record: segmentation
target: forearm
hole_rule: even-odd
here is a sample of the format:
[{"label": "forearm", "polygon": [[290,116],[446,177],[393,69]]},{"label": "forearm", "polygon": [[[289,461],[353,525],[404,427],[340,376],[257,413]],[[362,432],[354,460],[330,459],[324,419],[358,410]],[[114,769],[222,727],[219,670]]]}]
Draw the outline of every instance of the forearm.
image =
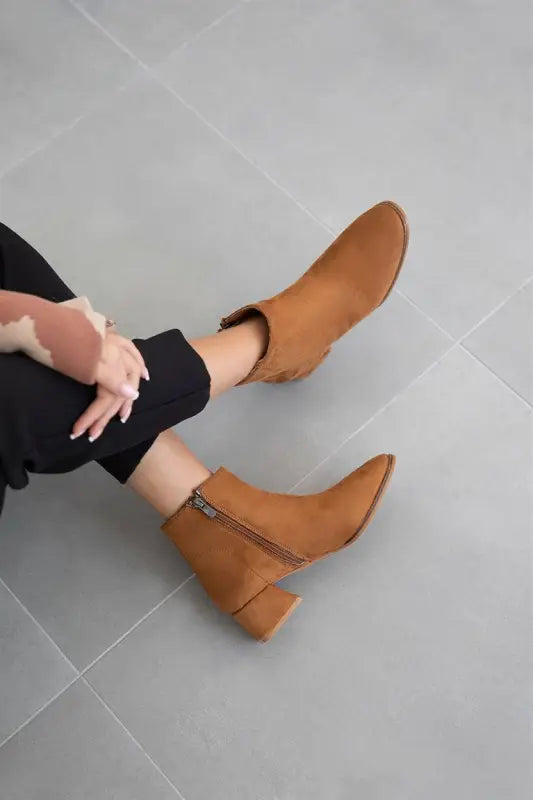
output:
[{"label": "forearm", "polygon": [[105,317],[93,311],[87,298],[77,298],[62,304],[53,303],[36,296],[15,292],[0,290],[0,352],[23,352],[35,360],[83,383],[94,384],[96,367],[100,357],[105,333]]}]

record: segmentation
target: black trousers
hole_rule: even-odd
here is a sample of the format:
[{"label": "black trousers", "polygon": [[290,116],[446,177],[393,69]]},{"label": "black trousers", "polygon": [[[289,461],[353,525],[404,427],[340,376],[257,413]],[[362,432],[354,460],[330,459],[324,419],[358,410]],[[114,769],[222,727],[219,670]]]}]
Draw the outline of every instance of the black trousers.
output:
[{"label": "black trousers", "polygon": [[[69,437],[73,424],[95,397],[95,388],[83,385],[21,354],[0,354],[0,512],[6,485],[19,490],[28,484],[28,473],[59,473],[71,471],[86,463],[95,460],[120,482],[124,483],[132,473],[159,433],[200,412],[209,401],[210,377],[203,361],[178,330],[170,330],[144,340],[134,340],[144,358],[152,380],[141,383],[140,394],[126,425],[114,418],[107,426],[101,437],[91,444],[86,435],[72,441]],[[14,232],[0,223],[0,289],[31,293],[58,303],[75,296],[40,254]]]}]

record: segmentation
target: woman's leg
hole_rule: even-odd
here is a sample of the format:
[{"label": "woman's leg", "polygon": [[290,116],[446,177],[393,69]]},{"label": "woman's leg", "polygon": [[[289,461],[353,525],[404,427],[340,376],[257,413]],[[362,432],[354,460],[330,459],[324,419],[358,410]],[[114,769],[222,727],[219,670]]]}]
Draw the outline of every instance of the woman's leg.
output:
[{"label": "woman's leg", "polygon": [[173,430],[167,430],[158,436],[138,465],[126,484],[156,509],[164,518],[168,518],[180,508],[199,485],[209,478],[211,473],[193,454]]},{"label": "woman's leg", "polygon": [[268,345],[268,328],[265,319],[261,316],[257,315],[238,325],[207,337],[189,342],[193,348],[203,360],[210,375],[211,381],[211,388],[210,397],[213,398],[235,386],[247,377],[257,362],[263,357]]},{"label": "woman's leg", "polygon": [[[179,509],[196,488],[212,474],[194,455],[177,435],[170,429],[159,435],[129,478],[128,485],[166,518]],[[237,384],[245,378],[265,352],[268,342],[268,330],[264,319],[258,316],[250,319],[240,325],[210,336],[189,342],[193,348],[203,360],[211,379],[210,398],[216,397]]]},{"label": "woman's leg", "polygon": [[[119,481],[126,482],[162,431],[201,411],[210,396],[216,396],[245,378],[267,348],[267,325],[259,316],[235,328],[187,343],[179,331],[170,331],[137,343],[150,367],[152,381],[145,386],[126,426],[113,420],[100,442],[90,445],[85,436],[74,442],[70,441],[69,430],[75,419],[91,401],[95,390],[76,383],[19,355],[1,355],[3,384],[0,393],[0,407],[4,418],[9,414],[16,417],[10,425],[7,418],[0,433],[0,471],[12,488],[22,488],[27,482],[27,471],[69,471],[88,461],[96,460]],[[40,254],[14,232],[0,224],[0,288],[36,294],[52,301],[62,301],[75,296]],[[9,440],[2,442],[2,434]],[[154,452],[160,453],[160,444]]]}]

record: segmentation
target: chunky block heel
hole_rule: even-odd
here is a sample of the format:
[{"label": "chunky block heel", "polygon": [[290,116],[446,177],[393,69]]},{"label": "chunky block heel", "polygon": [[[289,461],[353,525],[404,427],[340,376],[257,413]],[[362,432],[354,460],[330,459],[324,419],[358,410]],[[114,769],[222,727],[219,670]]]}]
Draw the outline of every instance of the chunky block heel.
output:
[{"label": "chunky block heel", "polygon": [[263,642],[269,641],[272,637],[286,621],[301,601],[301,597],[281,589],[274,585],[269,585],[237,612],[233,614],[234,619],[248,632],[255,638]]}]

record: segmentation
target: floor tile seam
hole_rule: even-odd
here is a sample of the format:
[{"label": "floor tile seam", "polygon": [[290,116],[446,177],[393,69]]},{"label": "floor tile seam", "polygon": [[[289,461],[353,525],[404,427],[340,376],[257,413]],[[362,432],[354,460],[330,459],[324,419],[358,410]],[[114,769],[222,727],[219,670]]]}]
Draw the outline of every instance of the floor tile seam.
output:
[{"label": "floor tile seam", "polygon": [[29,610],[23,602],[18,596],[10,587],[4,578],[0,577],[0,583],[6,590],[30,619],[45,638],[73,671],[76,676],[80,676],[80,671],[71,661],[58,644],[42,625]]},{"label": "floor tile seam", "polygon": [[117,723],[160,776],[162,777],[167,784],[175,793],[179,800],[186,800],[184,796],[159,765],[145,749],[134,735],[115,712],[104,699],[97,689],[93,685],[86,676],[81,675],[80,679],[86,687],[90,690],[113,720]]},{"label": "floor tile seam", "polygon": [[522,395],[509,383],[488,364],[467,346],[463,342],[458,343],[459,348],[478,363],[482,367],[488,371],[505,389],[509,391],[523,404],[529,409],[533,409],[533,404]]},{"label": "floor tile seam", "polygon": [[7,165],[0,173],[0,184],[12,174],[20,168],[24,166],[36,156],[44,152],[51,146],[65,136],[72,132],[80,123],[95,116],[108,107],[110,101],[115,94],[119,94],[135,83],[139,76],[139,72],[129,76],[126,80],[116,87],[112,89],[106,90],[102,97],[93,105],[66,125],[56,131],[44,140],[37,146],[26,153],[22,157]]},{"label": "floor tile seam", "polygon": [[181,590],[188,582],[194,578],[194,573],[192,573],[152,608],[138,619],[130,628],[122,634],[110,645],[80,671],[80,677],[84,677],[88,672],[106,656],[126,639],[131,634]]},{"label": "floor tile seam", "polygon": [[80,121],[84,119],[92,113],[92,111],[82,113],[64,127],[57,130],[39,144],[14,161],[10,163],[0,171],[0,182],[2,181],[33,158],[33,157],[46,150],[48,146],[76,127]]},{"label": "floor tile seam", "polygon": [[[186,100],[156,72],[154,67],[148,66],[142,59],[123,43],[74,0],[67,0],[71,5],[120,49],[136,62],[139,67],[168,92],[217,136],[227,144],[268,181],[325,231],[334,236],[336,232],[296,197],[282,184],[272,176],[256,161],[246,153],[191,103]],[[520,286],[507,296],[485,315],[461,337],[457,339],[439,323],[404,291],[395,288],[395,293],[415,308],[444,335],[449,339],[456,341],[461,341],[470,335],[521,290],[533,279],[533,275],[527,278]],[[243,0],[206,26],[188,41],[181,44],[177,51],[200,38],[202,34],[221,23],[224,19],[255,0]],[[161,63],[172,57],[168,55]],[[123,90],[123,85],[115,91]],[[135,79],[131,78],[125,86]],[[92,112],[81,117],[89,116]]]},{"label": "floor tile seam", "polygon": [[[189,39],[182,42],[168,53],[160,60],[155,63],[152,68],[157,69],[157,67],[174,57],[183,50],[194,44],[206,34],[232,16],[245,6],[258,0],[237,0],[237,2],[232,6],[205,26],[192,34]],[[76,0],[69,1],[76,3]]]},{"label": "floor tile seam", "polygon": [[[95,17],[75,0],[67,0],[71,6],[91,24],[95,27],[119,49],[131,58],[141,67],[147,72],[152,73],[153,68],[143,61],[141,57]],[[227,18],[232,16],[243,7],[254,0],[237,0],[237,2],[223,13],[199,30],[193,33],[190,38],[182,42],[162,59],[155,64],[154,67],[158,66],[174,56],[183,49],[193,44],[209,31],[220,24]]]},{"label": "floor tile seam", "polygon": [[[166,58],[154,67],[149,66],[133,51],[128,47],[74,0],[67,0],[71,5],[120,49],[137,63],[140,68],[179,102],[185,108],[217,136],[227,144],[242,158],[301,209],[304,213],[312,219],[321,227],[330,234],[331,230],[302,203],[280,184],[256,162],[244,152],[228,137],[212,123],[193,105],[189,103],[171,86],[155,70],[168,59]],[[244,0],[244,2],[234,8],[232,13],[249,3],[256,2],[256,0]],[[223,17],[227,16],[227,12]]]},{"label": "floor tile seam", "polygon": [[43,711],[57,699],[79,679],[84,677],[93,666],[118,645],[131,633],[167,602],[196,575],[191,574],[160,601],[96,658],[82,670],[78,670],[42,625],[35,618],[22,602],[6,583],[4,579],[0,578],[0,582],[21,608],[74,671],[72,679],[41,706],[13,731],[0,742],[0,748],[14,737],[29,724]]},{"label": "floor tile seam", "polygon": [[[217,136],[226,143],[241,157],[262,176],[291,201],[323,230],[332,236],[337,235],[335,231],[296,197],[282,184],[265,170],[262,166],[239,147],[232,139],[227,136],[191,103],[187,101],[171,86],[156,73],[152,71],[149,67],[145,67],[152,77],[178,101]],[[455,342],[462,341],[455,337],[404,291],[394,287],[393,292],[414,308],[443,335],[449,340]],[[524,287],[533,277],[531,276],[480,320],[466,332],[465,336],[469,335],[481,324]]]},{"label": "floor tile seam", "polygon": [[[136,62],[139,67],[148,74],[214,133],[225,142],[247,162],[324,230],[334,236],[336,232],[317,216],[285,187],[275,179],[259,164],[243,151],[192,104],[185,101],[181,95],[163,80],[157,72],[146,64],[133,52],[103,26],[88,12],[77,4],[76,0],[67,1],[92,24],[96,27],[120,49]],[[90,109],[19,160],[0,173],[0,182],[8,174],[23,164],[35,154],[47,148],[49,144],[72,129],[82,120],[91,116],[107,104],[110,96],[124,90],[129,84],[134,82],[136,76],[131,76],[125,83],[108,94],[98,107]],[[533,280],[532,274],[519,287],[514,290],[485,315],[461,337],[455,341],[462,342]],[[453,339],[452,335],[444,328],[426,311],[403,291],[395,288],[395,293],[415,308],[444,335],[448,338]],[[242,0],[200,31],[196,36],[181,45],[178,49],[190,43],[203,33],[220,23],[226,17],[245,5],[257,0]]]},{"label": "floor tile seam", "polygon": [[488,321],[499,311],[512,300],[530,284],[533,280],[533,275],[530,275],[501,300],[488,312],[465,333],[457,339],[458,344],[463,344],[475,331]]},{"label": "floor tile seam", "polygon": [[81,678],[81,676],[78,672],[68,683],[59,690],[33,713],[22,723],[0,742],[0,751],[7,743],[13,739],[24,729],[53,703],[59,698]]},{"label": "floor tile seam", "polygon": [[[291,487],[290,492],[294,492],[302,483],[342,450],[342,448],[387,409],[397,401],[454,350],[459,349],[471,357],[501,383],[504,388],[510,392],[529,409],[533,406],[527,400],[478,357],[464,345],[464,341],[475,329],[481,325],[531,282],[533,275],[525,281],[511,294],[502,301],[478,323],[462,337],[455,340],[442,328],[442,332],[454,343],[400,391],[393,396],[388,402],[372,415],[327,456],[318,463]],[[420,312],[430,320],[434,322],[423,310],[413,303]],[[410,301],[410,297],[405,299]],[[438,323],[433,323],[438,327]]]},{"label": "floor tile seam", "polygon": [[289,491],[294,492],[302,483],[333,458],[353,439],[367,427],[378,418],[390,407],[398,401],[430,372],[440,364],[448,355],[459,347],[459,342],[453,341],[451,345],[439,355],[439,357],[426,366],[423,370],[396,393],[382,406],[353,431],[329,454],[319,462],[293,485]]}]

